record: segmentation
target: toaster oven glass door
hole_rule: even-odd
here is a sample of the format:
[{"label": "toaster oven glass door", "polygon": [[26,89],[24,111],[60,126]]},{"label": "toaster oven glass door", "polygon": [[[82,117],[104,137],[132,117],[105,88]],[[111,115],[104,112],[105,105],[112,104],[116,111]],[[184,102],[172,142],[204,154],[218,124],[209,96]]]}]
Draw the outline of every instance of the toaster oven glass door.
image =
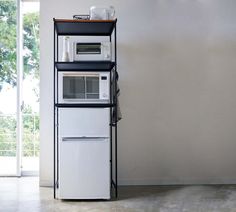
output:
[{"label": "toaster oven glass door", "polygon": [[85,76],[70,76],[65,75],[64,77],[63,75],[63,99],[66,100],[74,100],[99,99],[99,75]]},{"label": "toaster oven glass door", "polygon": [[101,43],[77,43],[76,46],[76,51],[77,55],[82,54],[101,54]]}]

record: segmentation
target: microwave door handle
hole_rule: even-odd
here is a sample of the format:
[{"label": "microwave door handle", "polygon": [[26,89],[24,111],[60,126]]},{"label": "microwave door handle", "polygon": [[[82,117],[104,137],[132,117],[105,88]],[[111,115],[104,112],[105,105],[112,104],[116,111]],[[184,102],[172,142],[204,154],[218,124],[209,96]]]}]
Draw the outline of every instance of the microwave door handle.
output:
[{"label": "microwave door handle", "polygon": [[103,140],[109,138],[107,137],[97,137],[85,136],[82,136],[78,137],[63,137],[62,140],[63,142],[68,141],[83,141],[87,140],[85,141],[94,140]]}]

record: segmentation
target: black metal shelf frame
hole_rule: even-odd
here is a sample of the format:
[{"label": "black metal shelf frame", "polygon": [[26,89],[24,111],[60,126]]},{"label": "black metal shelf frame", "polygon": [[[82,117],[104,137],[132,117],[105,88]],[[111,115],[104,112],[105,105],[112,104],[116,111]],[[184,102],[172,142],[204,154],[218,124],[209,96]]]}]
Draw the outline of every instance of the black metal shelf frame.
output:
[{"label": "black metal shelf frame", "polygon": [[93,103],[77,104],[70,104],[66,103],[60,104],[61,103],[57,103],[56,102],[55,107],[62,108],[106,108],[115,107],[115,104],[109,103],[105,104],[107,103]]},{"label": "black metal shelf frame", "polygon": [[100,71],[105,72],[109,72],[114,68],[115,64],[114,62],[106,61],[82,61],[78,62],[56,62],[55,64],[58,71],[64,71],[62,72],[69,71],[78,71],[91,72],[95,71],[98,72]]},{"label": "black metal shelf frame", "polygon": [[61,36],[111,36],[112,33],[116,25],[117,20],[72,20],[58,19],[54,19],[55,26],[57,31],[57,34]]},{"label": "black metal shelf frame", "polygon": [[[58,187],[58,164],[59,160],[58,153],[58,112],[59,108],[71,107],[86,108],[84,107],[93,108],[110,108],[110,125],[109,123],[110,131],[110,160],[111,164],[110,168],[111,184],[111,195],[114,187],[115,197],[118,198],[117,167],[117,76],[117,33],[116,26],[117,20],[109,21],[95,21],[73,20],[53,19],[54,23],[54,62],[53,66],[54,70],[53,91],[54,111],[53,115],[54,143],[53,141],[54,149],[54,199],[56,199],[56,191]],[[110,103],[104,104],[92,104],[88,103],[84,104],[62,104],[58,102],[58,73],[61,71],[65,72],[68,71],[85,71],[83,72],[95,71],[110,72]],[[114,62],[108,61],[99,61],[63,62],[59,62],[58,58],[59,46],[59,36],[109,36],[110,42],[114,41]]]}]

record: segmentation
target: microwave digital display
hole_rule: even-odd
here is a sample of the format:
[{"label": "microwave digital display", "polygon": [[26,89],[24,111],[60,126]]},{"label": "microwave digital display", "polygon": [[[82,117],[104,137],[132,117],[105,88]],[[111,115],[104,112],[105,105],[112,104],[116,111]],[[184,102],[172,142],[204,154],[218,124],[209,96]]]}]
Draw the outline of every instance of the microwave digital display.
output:
[{"label": "microwave digital display", "polygon": [[101,80],[107,80],[107,76],[101,76]]},{"label": "microwave digital display", "polygon": [[76,43],[76,53],[79,54],[101,54],[101,43]]}]

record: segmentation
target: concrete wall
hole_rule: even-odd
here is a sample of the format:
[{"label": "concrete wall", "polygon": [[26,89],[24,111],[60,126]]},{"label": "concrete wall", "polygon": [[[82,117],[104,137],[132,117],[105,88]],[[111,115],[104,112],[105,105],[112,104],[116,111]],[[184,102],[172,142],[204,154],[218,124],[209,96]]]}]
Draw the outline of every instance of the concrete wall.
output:
[{"label": "concrete wall", "polygon": [[118,165],[119,174],[118,178],[120,184],[162,184],[195,183],[236,183],[236,55],[236,15],[235,11],[236,1],[232,0],[152,0],[148,1],[140,0],[119,1],[115,0],[59,0],[41,0],[41,68],[41,140],[40,179],[41,185],[52,185],[53,163],[53,95],[52,91],[53,73],[53,17],[60,18],[71,18],[73,14],[87,14],[91,5],[114,5],[116,9],[116,15],[118,19],[118,70],[120,74],[121,104],[123,119],[119,124]]}]

